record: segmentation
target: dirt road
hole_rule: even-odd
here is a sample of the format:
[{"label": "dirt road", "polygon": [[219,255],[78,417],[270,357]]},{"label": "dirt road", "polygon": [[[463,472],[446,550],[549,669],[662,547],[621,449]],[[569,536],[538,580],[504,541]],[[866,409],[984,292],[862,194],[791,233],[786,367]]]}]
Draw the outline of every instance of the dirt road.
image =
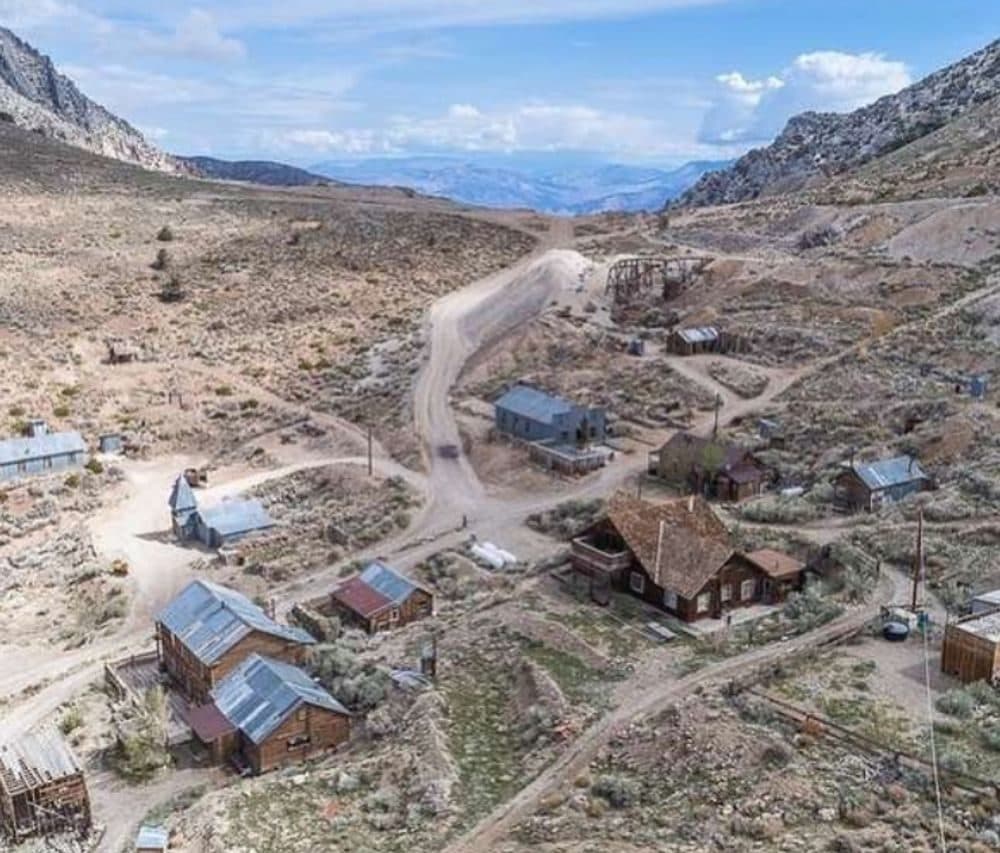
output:
[{"label": "dirt road", "polygon": [[[659,711],[709,684],[720,684],[755,667],[783,659],[797,652],[821,646],[843,632],[863,626],[878,615],[879,609],[873,604],[849,611],[826,625],[786,642],[761,646],[706,667],[692,674],[675,680],[651,684],[642,671],[634,675],[623,691],[628,698],[574,741],[561,756],[511,799],[502,804],[466,834],[445,848],[444,853],[478,853],[494,848],[520,821],[533,814],[544,796],[555,789],[568,785],[587,768],[598,752],[622,727]],[[906,579],[894,572],[886,572],[873,601],[892,601],[906,585]]]}]

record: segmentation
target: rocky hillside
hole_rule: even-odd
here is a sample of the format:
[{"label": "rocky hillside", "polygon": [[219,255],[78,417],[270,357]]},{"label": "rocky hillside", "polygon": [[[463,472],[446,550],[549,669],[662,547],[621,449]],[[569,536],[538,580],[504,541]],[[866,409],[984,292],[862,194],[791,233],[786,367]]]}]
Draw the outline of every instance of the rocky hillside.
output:
[{"label": "rocky hillside", "polygon": [[272,186],[301,186],[324,185],[332,183],[330,179],[287,164],[271,161],[229,161],[203,156],[177,158],[190,167],[194,173],[202,177]]},{"label": "rocky hillside", "polygon": [[818,179],[842,173],[897,150],[940,129],[1000,94],[1000,43],[999,39],[976,53],[893,95],[885,96],[872,104],[848,114],[807,112],[792,118],[779,136],[770,146],[749,152],[728,169],[705,175],[679,200],[679,204],[696,206],[733,203],[800,189]]},{"label": "rocky hillside", "polygon": [[9,30],[0,27],[0,120],[105,156],[127,161],[157,170],[176,171],[181,167],[176,161],[147,142],[140,132],[82,94],[71,80],[57,72],[51,60],[20,39]]}]

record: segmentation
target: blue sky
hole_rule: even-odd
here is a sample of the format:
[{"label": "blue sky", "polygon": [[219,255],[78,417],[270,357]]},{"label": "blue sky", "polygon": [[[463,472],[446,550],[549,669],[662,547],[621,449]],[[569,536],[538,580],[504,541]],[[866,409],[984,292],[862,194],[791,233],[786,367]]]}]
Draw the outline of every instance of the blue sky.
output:
[{"label": "blue sky", "polygon": [[1000,33],[1000,3],[983,0],[467,0],[202,0],[195,4],[102,0],[0,0],[0,20],[45,52],[90,95],[141,128],[156,143],[173,152],[234,157],[268,157],[303,164],[348,157],[427,153],[585,152],[606,160],[668,164],[732,156],[772,138],[789,116],[804,109],[850,110],[898,88],[987,44]]}]

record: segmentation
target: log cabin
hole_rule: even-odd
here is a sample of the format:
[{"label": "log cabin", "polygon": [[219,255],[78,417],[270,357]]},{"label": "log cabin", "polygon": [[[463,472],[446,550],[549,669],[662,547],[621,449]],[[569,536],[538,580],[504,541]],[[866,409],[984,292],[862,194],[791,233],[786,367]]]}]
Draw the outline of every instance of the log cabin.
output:
[{"label": "log cabin", "polygon": [[82,768],[71,749],[59,735],[49,729],[24,735],[12,742],[0,746],[0,828],[5,836],[15,844],[27,837],[71,832],[81,836],[89,832],[92,820],[90,802]]},{"label": "log cabin", "polygon": [[306,631],[277,623],[258,606],[236,591],[199,579],[189,584],[158,616],[156,624],[157,647],[161,668],[167,672],[189,700],[198,703],[206,702],[210,692],[224,677],[252,654],[257,653],[296,665],[304,663],[307,647],[316,642]]},{"label": "log cabin", "polygon": [[612,588],[619,588],[687,622],[708,618],[721,618],[727,610],[758,604],[777,604],[793,589],[801,587],[805,566],[787,555],[768,550],[742,554],[733,548],[728,531],[703,498],[695,496],[654,504],[619,492],[612,498],[606,516],[572,541],[571,558],[574,569],[589,579],[595,599],[606,602]]},{"label": "log cabin", "polygon": [[331,594],[331,601],[334,611],[350,622],[358,625],[370,634],[399,627],[433,614],[433,597],[432,593],[391,567],[377,561],[372,563],[360,574],[341,583]]},{"label": "log cabin", "polygon": [[349,740],[351,715],[345,708],[297,667],[253,653],[211,691],[209,703],[191,710],[190,721],[194,732],[200,741],[210,749],[213,758],[217,763],[229,762],[239,769],[258,774],[300,762],[333,749]]}]

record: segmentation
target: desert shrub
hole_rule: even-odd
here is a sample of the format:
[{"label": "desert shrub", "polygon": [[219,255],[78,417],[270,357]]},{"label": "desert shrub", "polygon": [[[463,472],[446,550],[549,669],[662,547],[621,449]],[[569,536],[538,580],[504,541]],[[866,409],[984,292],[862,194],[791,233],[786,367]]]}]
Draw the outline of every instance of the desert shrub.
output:
[{"label": "desert shrub", "polygon": [[158,271],[162,271],[169,268],[171,261],[170,254],[166,248],[160,248],[157,252],[154,260],[151,265],[152,269]]},{"label": "desert shrub", "polygon": [[81,478],[78,474],[72,473],[67,476],[64,481],[65,486],[72,489],[75,489],[79,487],[81,482]]},{"label": "desert shrub", "polygon": [[233,395],[233,390],[231,386],[227,385],[220,385],[215,388],[214,392],[217,396],[224,397],[228,397]]},{"label": "desert shrub", "polygon": [[972,696],[965,690],[961,688],[955,688],[942,695],[935,703],[938,710],[946,714],[963,719],[967,719],[971,717],[975,708],[975,702]]},{"label": "desert shrub", "polygon": [[75,705],[67,710],[59,722],[59,728],[63,735],[68,735],[83,725],[83,718],[82,713]]},{"label": "desert shrub", "polygon": [[768,767],[777,768],[783,767],[791,761],[793,754],[789,747],[779,742],[772,742],[767,745],[762,752],[761,757],[761,762]]},{"label": "desert shrub", "polygon": [[982,733],[982,740],[987,749],[996,752],[1000,752],[1000,725],[994,725],[994,726],[984,729]]},{"label": "desert shrub", "polygon": [[593,794],[602,798],[614,809],[626,809],[636,804],[639,798],[639,788],[635,781],[616,774],[606,774],[599,777],[593,784],[591,789]]},{"label": "desert shrub", "polygon": [[338,645],[324,644],[314,647],[309,658],[314,673],[335,698],[350,709],[364,712],[372,710],[384,701],[387,696],[391,682],[388,671],[381,667],[361,662],[356,653],[344,642]]},{"label": "desert shrub", "polygon": [[71,411],[68,405],[63,404],[59,404],[53,407],[53,412],[54,416],[60,418],[66,418],[70,416]]},{"label": "desert shrub", "polygon": [[104,467],[100,461],[92,458],[86,463],[85,468],[93,474],[98,475],[104,472]]},{"label": "desert shrub", "polygon": [[13,405],[9,407],[8,412],[9,415],[14,418],[19,418],[23,417],[27,413],[24,407],[20,405]]},{"label": "desert shrub", "polygon": [[820,584],[810,584],[801,592],[792,592],[786,601],[783,612],[785,617],[791,621],[800,632],[811,630],[835,618],[841,613],[841,608],[834,602],[825,597]]},{"label": "desert shrub", "polygon": [[97,617],[97,625],[102,625],[115,619],[123,618],[127,612],[127,605],[123,596],[119,594],[110,597],[101,604],[96,615]]},{"label": "desert shrub", "polygon": [[167,719],[167,700],[164,691],[158,686],[147,692],[139,709],[131,712],[132,716],[124,720],[114,765],[120,775],[131,781],[145,781],[155,775],[158,770],[169,765],[171,760],[166,745]]},{"label": "desert shrub", "polygon": [[242,411],[251,411],[257,409],[259,406],[259,401],[253,398],[249,398],[241,401],[239,406]]},{"label": "desert shrub", "polygon": [[175,238],[172,230],[167,224],[158,231],[156,239],[161,242],[169,242]]},{"label": "desert shrub", "polygon": [[959,773],[967,772],[968,768],[968,763],[965,757],[957,753],[946,751],[939,755],[939,763],[942,768],[948,771]]},{"label": "desert shrub", "polygon": [[758,523],[789,524],[800,523],[815,519],[818,514],[814,504],[806,501],[801,497],[794,497],[768,496],[756,500],[748,501],[739,505],[740,516],[746,520]]},{"label": "desert shrub", "polygon": [[563,539],[571,538],[598,519],[604,508],[604,501],[600,499],[584,500],[573,499],[562,503],[549,510],[527,516],[526,524],[534,530]]}]

